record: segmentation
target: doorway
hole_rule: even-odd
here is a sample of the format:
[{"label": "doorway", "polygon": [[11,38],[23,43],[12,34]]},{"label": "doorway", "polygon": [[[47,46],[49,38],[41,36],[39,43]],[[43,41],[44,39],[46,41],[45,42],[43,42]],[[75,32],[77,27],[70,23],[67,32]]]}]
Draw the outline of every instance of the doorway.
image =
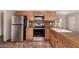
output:
[{"label": "doorway", "polygon": [[69,19],[69,30],[74,31],[76,31],[76,17],[74,16],[70,16]]}]

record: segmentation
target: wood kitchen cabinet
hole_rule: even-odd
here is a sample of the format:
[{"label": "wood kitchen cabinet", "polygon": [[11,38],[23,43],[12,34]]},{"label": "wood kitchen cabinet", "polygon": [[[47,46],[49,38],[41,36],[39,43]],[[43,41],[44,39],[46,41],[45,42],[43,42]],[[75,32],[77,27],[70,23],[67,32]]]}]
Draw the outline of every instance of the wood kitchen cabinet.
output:
[{"label": "wood kitchen cabinet", "polygon": [[34,16],[44,16],[44,21],[55,21],[56,17],[56,11],[16,11],[16,15],[21,16],[27,16],[28,20],[30,21],[34,21]]},{"label": "wood kitchen cabinet", "polygon": [[[52,31],[50,32],[52,36],[50,40],[52,41],[50,42],[52,46],[52,47],[57,48],[67,48],[72,46],[68,45],[71,44],[69,42],[65,40],[64,41],[64,37],[61,37],[61,35],[54,31]],[[68,42],[69,44],[66,43]]]},{"label": "wood kitchen cabinet", "polygon": [[54,48],[58,48],[59,47],[59,43],[58,39],[54,37],[54,34],[50,34],[53,36],[48,40],[50,40],[51,46]]},{"label": "wood kitchen cabinet", "polygon": [[49,28],[45,28],[45,40],[49,40],[50,33]]},{"label": "wood kitchen cabinet", "polygon": [[26,40],[33,40],[33,28],[26,28]]},{"label": "wood kitchen cabinet", "polygon": [[57,46],[55,47],[59,48],[63,48],[64,46],[61,40],[57,40]]},{"label": "wood kitchen cabinet", "polygon": [[56,18],[56,11],[45,11],[44,14],[44,20],[47,21],[54,21]]},{"label": "wood kitchen cabinet", "polygon": [[[54,47],[54,48],[79,48],[79,44],[78,44],[78,41],[76,41],[76,39],[78,39],[79,38],[79,36],[77,37],[77,35],[76,34],[71,34],[71,33],[69,34],[69,33],[62,33],[63,35],[61,35],[61,33],[52,30],[52,29],[50,33],[51,33],[51,38],[49,40],[53,48]],[[74,42],[73,40],[75,40]],[[71,35],[74,35],[74,36]],[[64,35],[66,35],[64,36]],[[72,37],[74,37],[72,38]],[[71,37],[72,36],[72,37]],[[71,38],[72,38],[72,39]],[[73,39],[74,38],[74,39]]]},{"label": "wood kitchen cabinet", "polygon": [[27,12],[25,11],[16,11],[16,16],[27,16]]},{"label": "wood kitchen cabinet", "polygon": [[29,21],[34,21],[34,11],[27,11],[27,17]]},{"label": "wood kitchen cabinet", "polygon": [[[51,36],[49,40],[50,43],[53,48],[57,47],[57,39],[52,36]],[[51,33],[50,35],[52,35]]]},{"label": "wood kitchen cabinet", "polygon": [[44,11],[34,11],[34,16],[44,16]]},{"label": "wood kitchen cabinet", "polygon": [[22,11],[16,11],[16,16],[22,16]]},{"label": "wood kitchen cabinet", "polygon": [[27,19],[30,21],[34,21],[34,11],[16,11],[16,15],[19,16],[27,16]]}]

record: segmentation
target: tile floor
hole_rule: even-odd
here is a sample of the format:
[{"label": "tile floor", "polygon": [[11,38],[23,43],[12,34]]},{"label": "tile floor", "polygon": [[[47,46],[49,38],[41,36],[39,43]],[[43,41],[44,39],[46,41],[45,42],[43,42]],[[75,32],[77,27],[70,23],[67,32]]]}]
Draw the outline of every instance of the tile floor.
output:
[{"label": "tile floor", "polygon": [[49,42],[49,41],[38,42],[32,41],[34,42],[30,41],[32,42],[28,41],[24,41],[23,47],[26,48],[26,47],[29,48],[51,48],[51,46]]},{"label": "tile floor", "polygon": [[[22,42],[4,42],[0,41],[0,48],[51,48],[51,46],[49,42],[49,41],[36,42],[34,41],[26,41],[26,40]],[[0,40],[2,39],[1,37]]]}]

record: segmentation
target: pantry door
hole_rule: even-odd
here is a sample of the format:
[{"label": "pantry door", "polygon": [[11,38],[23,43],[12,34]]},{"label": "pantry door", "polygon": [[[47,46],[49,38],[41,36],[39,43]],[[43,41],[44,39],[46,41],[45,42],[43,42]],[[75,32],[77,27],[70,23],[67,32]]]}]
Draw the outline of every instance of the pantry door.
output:
[{"label": "pantry door", "polygon": [[76,17],[74,16],[70,16],[69,19],[69,30],[74,31],[76,31]]}]

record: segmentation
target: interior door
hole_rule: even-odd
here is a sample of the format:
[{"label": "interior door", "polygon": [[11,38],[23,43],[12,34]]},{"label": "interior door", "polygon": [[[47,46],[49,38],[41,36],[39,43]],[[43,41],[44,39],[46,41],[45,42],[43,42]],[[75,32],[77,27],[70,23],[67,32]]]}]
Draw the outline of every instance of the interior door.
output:
[{"label": "interior door", "polygon": [[69,19],[69,30],[76,31],[75,24],[76,26],[76,17],[74,16],[70,16]]},{"label": "interior door", "polygon": [[76,31],[79,32],[79,15],[77,15],[76,18],[76,23],[75,28],[76,26]]}]

